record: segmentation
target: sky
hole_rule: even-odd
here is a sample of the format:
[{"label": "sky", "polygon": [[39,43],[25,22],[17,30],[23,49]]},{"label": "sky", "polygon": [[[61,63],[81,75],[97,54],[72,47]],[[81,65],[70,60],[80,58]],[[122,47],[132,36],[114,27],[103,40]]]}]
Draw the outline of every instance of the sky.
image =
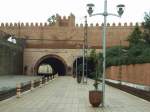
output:
[{"label": "sky", "polygon": [[[88,16],[86,5],[87,3],[91,3],[95,4],[94,13],[99,13],[103,12],[104,2],[104,0],[1,0],[0,5],[1,3],[0,10],[0,23],[3,22],[46,22],[48,17],[57,13],[62,16],[69,16],[71,12],[75,15],[76,19],[76,23],[81,24],[79,23],[84,23],[84,16],[86,15]],[[120,22],[122,23],[126,22],[128,23],[133,22],[133,23],[137,22],[141,22],[145,20],[143,19],[144,15],[144,12],[150,12],[150,0],[107,0],[108,4],[108,12],[111,13],[117,13],[116,5],[120,4],[120,3],[125,5],[125,11],[122,17],[123,18],[119,18],[110,16],[107,18],[107,22],[111,23],[115,22],[116,23]],[[88,23],[100,23],[100,25],[103,21],[103,17],[101,16],[96,16],[92,17],[88,17]]]}]

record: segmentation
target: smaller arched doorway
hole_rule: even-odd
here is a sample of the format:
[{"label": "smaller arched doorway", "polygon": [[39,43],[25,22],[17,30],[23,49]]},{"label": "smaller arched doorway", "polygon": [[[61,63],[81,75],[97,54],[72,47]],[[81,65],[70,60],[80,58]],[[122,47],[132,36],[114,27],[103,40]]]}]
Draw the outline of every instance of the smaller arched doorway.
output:
[{"label": "smaller arched doorway", "polygon": [[[35,69],[35,74],[40,75],[44,75],[41,73],[39,73],[39,68],[44,65],[48,65],[47,66],[49,65],[52,69],[51,71],[52,71],[52,75],[59,74],[57,75],[62,76],[66,75],[67,71],[67,66],[65,61],[60,57],[56,55],[48,55],[44,56],[38,60],[36,64],[35,63],[34,71]],[[45,72],[45,74],[50,73],[50,72]]]},{"label": "smaller arched doorway", "polygon": [[78,70],[79,65],[83,64],[83,57],[78,57],[74,60],[73,65],[73,73],[74,75],[79,73],[79,68]]}]

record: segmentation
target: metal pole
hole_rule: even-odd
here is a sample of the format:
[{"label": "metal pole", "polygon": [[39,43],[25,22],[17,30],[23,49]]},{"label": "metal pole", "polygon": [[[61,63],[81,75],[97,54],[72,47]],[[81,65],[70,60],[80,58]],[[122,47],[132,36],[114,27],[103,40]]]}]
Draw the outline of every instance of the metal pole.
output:
[{"label": "metal pole", "polygon": [[85,83],[87,83],[87,75],[88,75],[87,71],[88,67],[87,69],[88,62],[87,64],[87,59],[88,45],[88,41],[87,36],[88,38],[87,33],[87,16],[85,16],[85,33],[84,31],[85,35],[85,58],[86,56],[85,61],[85,70],[86,74],[85,72],[86,79]]},{"label": "metal pole", "polygon": [[121,4],[116,6],[119,8],[118,13],[120,15],[109,13],[107,11],[107,0],[104,0],[104,12],[102,13],[97,13],[93,14],[92,15],[93,11],[92,7],[94,7],[94,4],[87,4],[88,8],[89,6],[88,12],[90,16],[93,16],[100,15],[104,16],[104,21],[103,32],[102,39],[103,53],[103,68],[102,83],[102,88],[103,98],[102,105],[104,108],[105,100],[105,79],[106,65],[106,29],[107,25],[106,27],[107,20],[107,16],[110,15],[114,16],[121,17],[121,16],[123,13],[123,9],[125,6]]},{"label": "metal pole", "polygon": [[84,72],[85,66],[84,68],[85,62],[85,45],[83,41],[83,65],[82,70],[83,68],[82,73],[82,81],[84,84]]},{"label": "metal pole", "polygon": [[119,39],[119,46],[120,44],[119,49],[119,83],[121,86],[122,79],[121,81],[122,77],[122,73],[120,72],[122,72],[121,59],[121,40],[119,36],[120,41]]},{"label": "metal pole", "polygon": [[77,62],[78,58],[76,58],[76,78],[78,74],[77,73]]},{"label": "metal pole", "polygon": [[[84,32],[83,45],[83,65],[82,78],[83,83],[87,83],[87,60],[85,60],[87,57],[87,16],[85,16],[85,23]],[[86,76],[86,80],[85,78]]]},{"label": "metal pole", "polygon": [[102,39],[103,45],[103,73],[102,84],[103,96],[103,100],[102,105],[104,108],[105,100],[105,74],[106,60],[106,28],[107,14],[107,0],[105,0],[104,3],[104,20],[103,33],[103,41]]}]

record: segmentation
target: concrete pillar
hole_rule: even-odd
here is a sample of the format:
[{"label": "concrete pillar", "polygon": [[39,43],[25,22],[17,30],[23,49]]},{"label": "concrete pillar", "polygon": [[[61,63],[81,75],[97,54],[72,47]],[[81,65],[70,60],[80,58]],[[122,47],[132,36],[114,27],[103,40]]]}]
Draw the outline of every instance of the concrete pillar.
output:
[{"label": "concrete pillar", "polygon": [[34,87],[34,81],[35,80],[31,81],[31,91],[33,91]]},{"label": "concrete pillar", "polygon": [[16,91],[16,97],[19,98],[21,97],[21,84],[17,84]]},{"label": "concrete pillar", "polygon": [[39,86],[41,89],[42,85],[42,79],[40,79],[40,84]]}]

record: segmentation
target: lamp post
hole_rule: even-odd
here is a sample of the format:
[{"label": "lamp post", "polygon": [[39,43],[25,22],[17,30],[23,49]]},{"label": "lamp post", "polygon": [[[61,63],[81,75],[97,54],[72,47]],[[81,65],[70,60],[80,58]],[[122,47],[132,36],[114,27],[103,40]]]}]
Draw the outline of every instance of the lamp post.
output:
[{"label": "lamp post", "polygon": [[77,66],[78,62],[77,63],[78,59],[78,56],[76,59],[76,78],[78,74]]},{"label": "lamp post", "polygon": [[[82,79],[83,83],[86,83],[87,85],[87,48],[88,44],[87,39],[87,16],[85,16],[85,23],[84,32],[83,45],[83,66],[82,75]],[[85,80],[85,78],[86,78],[86,79]]]},{"label": "lamp post", "polygon": [[104,21],[103,32],[102,41],[103,55],[103,69],[102,84],[102,88],[103,96],[102,105],[104,108],[105,98],[105,73],[106,69],[105,71],[106,67],[106,28],[107,16],[111,16],[109,15],[114,16],[121,17],[124,11],[124,9],[125,5],[121,4],[117,5],[117,7],[118,11],[117,9],[118,14],[108,13],[107,10],[107,0],[104,0],[104,12],[102,13],[97,13],[93,14],[93,9],[95,5],[91,3],[89,4],[87,4],[88,10],[87,10],[90,17],[93,16],[95,16],[100,15],[104,17]]}]

